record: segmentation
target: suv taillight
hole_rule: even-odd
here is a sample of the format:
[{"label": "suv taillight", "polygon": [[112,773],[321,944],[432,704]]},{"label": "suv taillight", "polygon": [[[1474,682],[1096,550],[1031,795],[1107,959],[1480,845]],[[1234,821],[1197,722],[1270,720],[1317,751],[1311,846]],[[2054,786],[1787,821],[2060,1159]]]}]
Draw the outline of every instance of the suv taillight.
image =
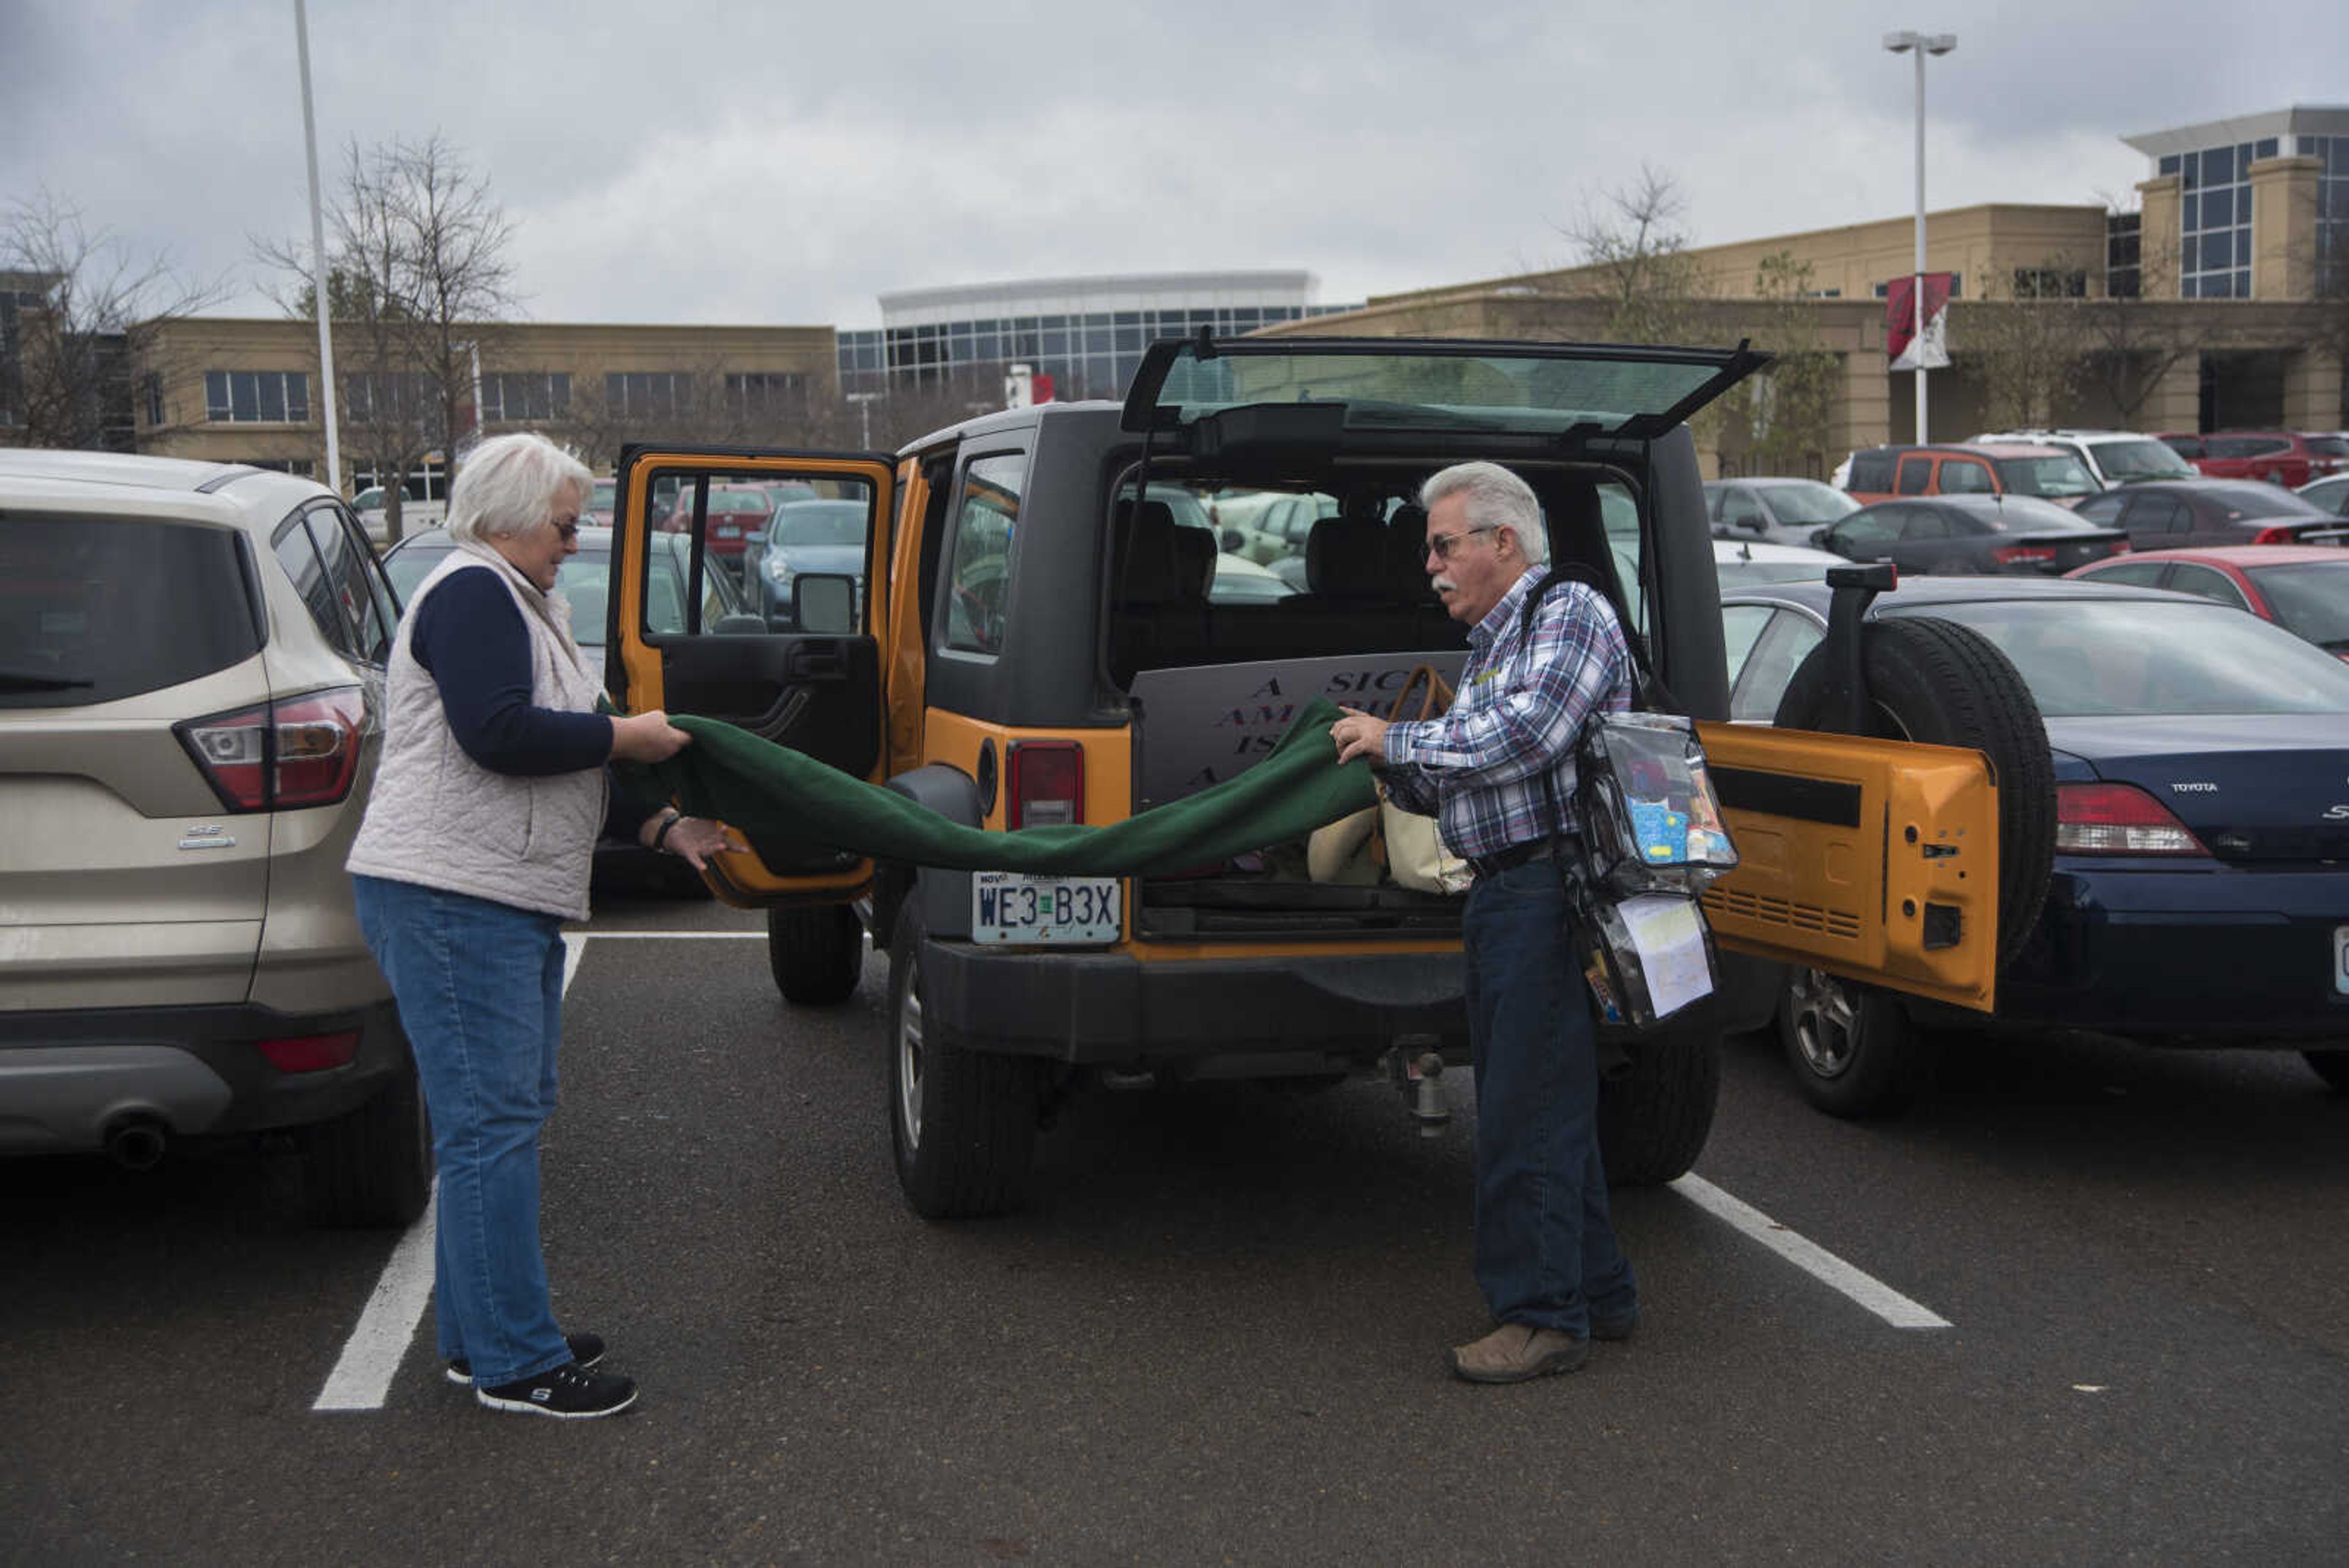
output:
[{"label": "suv taillight", "polygon": [[1032,826],[1077,825],[1082,823],[1083,753],[1078,743],[1068,742],[1017,742],[1009,746],[1009,826],[1013,830]]},{"label": "suv taillight", "polygon": [[255,812],[336,804],[347,796],[356,776],[366,715],[365,693],[355,687],[333,689],[182,722],[174,730],[227,808],[234,812]]},{"label": "suv taillight", "polygon": [[2189,829],[2155,798],[2139,789],[2125,784],[2059,784],[2057,790],[2058,818],[2054,846],[2059,853],[2091,855],[2208,856],[2208,851]]}]

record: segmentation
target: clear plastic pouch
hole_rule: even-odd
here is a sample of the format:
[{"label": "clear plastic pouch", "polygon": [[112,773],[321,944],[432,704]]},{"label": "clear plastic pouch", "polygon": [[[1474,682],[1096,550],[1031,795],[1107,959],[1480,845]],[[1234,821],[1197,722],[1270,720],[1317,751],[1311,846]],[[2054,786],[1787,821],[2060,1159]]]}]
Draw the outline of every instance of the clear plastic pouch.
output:
[{"label": "clear plastic pouch", "polygon": [[1596,714],[1587,725],[1577,750],[1574,814],[1585,876],[1595,895],[1627,898],[1644,894],[1674,894],[1692,898],[1738,862],[1692,722],[1682,715],[1651,712]]}]

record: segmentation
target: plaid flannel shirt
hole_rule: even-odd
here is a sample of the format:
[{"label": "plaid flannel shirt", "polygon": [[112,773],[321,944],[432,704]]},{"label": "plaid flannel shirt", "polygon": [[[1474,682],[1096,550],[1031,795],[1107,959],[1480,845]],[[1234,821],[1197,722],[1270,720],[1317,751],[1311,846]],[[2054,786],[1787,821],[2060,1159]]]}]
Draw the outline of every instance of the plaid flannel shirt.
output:
[{"label": "plaid flannel shirt", "polygon": [[1393,723],[1384,734],[1384,765],[1376,771],[1396,805],[1438,818],[1440,836],[1454,854],[1488,857],[1514,845],[1549,837],[1555,828],[1541,782],[1547,769],[1560,811],[1567,809],[1575,785],[1574,752],[1584,722],[1595,711],[1626,711],[1633,698],[1632,662],[1616,615],[1603,595],[1572,580],[1549,593],[1521,636],[1516,625],[1525,599],[1543,573],[1530,568],[1468,634],[1472,651],[1448,713],[1428,721]]}]

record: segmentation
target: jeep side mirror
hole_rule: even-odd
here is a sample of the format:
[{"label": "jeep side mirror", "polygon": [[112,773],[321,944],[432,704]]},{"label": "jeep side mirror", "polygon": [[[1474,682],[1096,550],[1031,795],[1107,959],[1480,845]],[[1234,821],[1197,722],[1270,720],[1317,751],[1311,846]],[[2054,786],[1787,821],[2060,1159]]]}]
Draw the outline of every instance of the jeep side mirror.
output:
[{"label": "jeep side mirror", "polygon": [[792,587],[794,628],[800,632],[843,635],[855,631],[855,578],[848,574],[810,573],[794,577]]}]

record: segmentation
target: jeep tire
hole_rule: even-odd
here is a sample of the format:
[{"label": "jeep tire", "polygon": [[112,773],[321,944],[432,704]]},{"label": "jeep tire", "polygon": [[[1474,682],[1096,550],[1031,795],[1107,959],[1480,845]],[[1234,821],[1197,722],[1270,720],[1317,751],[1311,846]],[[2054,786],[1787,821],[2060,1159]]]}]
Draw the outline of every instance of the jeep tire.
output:
[{"label": "jeep tire", "polygon": [[972,1053],[942,1040],[925,1011],[927,993],[922,972],[923,928],[917,901],[910,899],[898,916],[890,951],[888,1027],[888,1113],[897,1176],[908,1204],[924,1219],[935,1220],[1000,1214],[1018,1208],[1023,1198],[1040,1112],[1041,1064],[1034,1058]]},{"label": "jeep tire", "polygon": [[424,1210],[429,1195],[432,1164],[429,1127],[418,1080],[403,1045],[400,1070],[368,1101],[336,1119],[300,1129],[295,1138],[305,1206],[312,1221],[322,1225],[356,1228],[399,1228],[412,1223]]},{"label": "jeep tire", "polygon": [[[1991,759],[1998,786],[1999,840],[1998,960],[2003,965],[2020,952],[2039,919],[2051,874],[2056,815],[2052,756],[2040,710],[2016,669],[1989,639],[1971,628],[1945,619],[1904,616],[1868,622],[1864,628],[1863,662],[1872,703],[1868,732],[1872,737],[1979,750]],[[1826,720],[1827,649],[1824,642],[1795,670],[1773,721],[1778,728],[1819,730]]]},{"label": "jeep tire", "polygon": [[1720,1034],[1712,1028],[1682,1028],[1667,1031],[1633,1048],[1629,1069],[1599,1084],[1598,1127],[1603,1168],[1610,1186],[1659,1185],[1677,1179],[1691,1169],[1707,1140],[1718,1097],[1721,1070]]},{"label": "jeep tire", "polygon": [[864,954],[863,928],[853,909],[844,904],[772,908],[767,911],[769,960],[774,982],[784,1000],[796,1005],[828,1006],[843,1002],[854,994],[861,979]]}]

